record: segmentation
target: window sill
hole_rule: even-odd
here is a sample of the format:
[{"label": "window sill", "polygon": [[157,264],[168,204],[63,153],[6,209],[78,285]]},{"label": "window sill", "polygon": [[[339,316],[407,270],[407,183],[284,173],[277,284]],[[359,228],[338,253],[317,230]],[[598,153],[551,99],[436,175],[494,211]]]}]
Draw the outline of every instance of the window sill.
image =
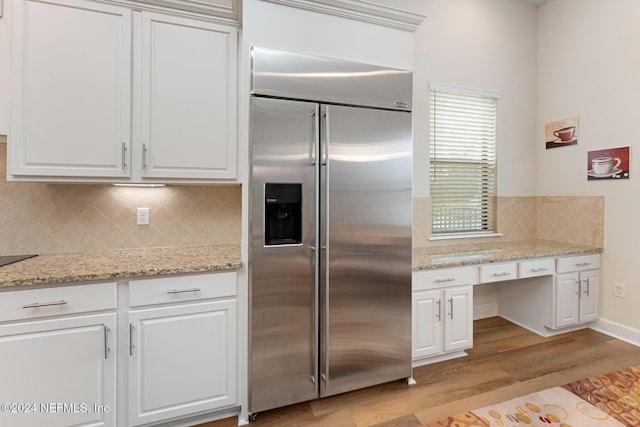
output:
[{"label": "window sill", "polygon": [[461,233],[443,234],[433,235],[427,239],[430,241],[446,240],[461,239],[479,238],[492,237],[501,237],[505,236],[501,233],[487,232],[478,232],[474,233]]}]

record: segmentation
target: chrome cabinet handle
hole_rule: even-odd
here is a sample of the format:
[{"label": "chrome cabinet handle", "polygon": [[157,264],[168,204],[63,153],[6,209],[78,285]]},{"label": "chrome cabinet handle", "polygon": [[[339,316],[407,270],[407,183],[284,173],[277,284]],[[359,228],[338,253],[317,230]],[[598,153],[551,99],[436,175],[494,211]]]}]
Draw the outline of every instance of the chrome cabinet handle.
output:
[{"label": "chrome cabinet handle", "polygon": [[546,271],[549,269],[542,267],[540,268],[534,268],[529,271],[531,272],[539,272]]},{"label": "chrome cabinet handle", "polygon": [[201,288],[193,287],[195,288],[181,289],[175,289],[167,291],[167,294],[178,294],[182,293],[199,292],[201,291]]},{"label": "chrome cabinet handle", "polygon": [[450,310],[449,315],[450,319],[453,319],[453,298],[450,298],[448,301],[450,306]]},{"label": "chrome cabinet handle", "polygon": [[69,302],[66,300],[59,300],[61,301],[50,302],[46,302],[42,303],[37,302],[30,304],[24,305],[21,307],[25,309],[30,308],[34,308],[50,306],[66,305]]},{"label": "chrome cabinet handle", "polygon": [[576,280],[575,283],[577,287],[576,291],[574,292],[578,295],[580,295],[581,291],[581,282],[580,280]]},{"label": "chrome cabinet handle", "polygon": [[439,278],[434,281],[437,283],[443,283],[455,281],[457,279],[448,277],[446,278]]},{"label": "chrome cabinet handle", "polygon": [[145,169],[147,168],[147,164],[146,157],[147,151],[148,151],[145,143],[143,143],[142,146],[142,168]]},{"label": "chrome cabinet handle", "polygon": [[134,325],[132,324],[130,324],[129,331],[129,345],[130,349],[129,354],[131,357],[133,354],[133,335]]},{"label": "chrome cabinet handle", "polygon": [[436,317],[437,321],[441,321],[441,300],[437,300],[436,302],[437,308]]},{"label": "chrome cabinet handle", "polygon": [[494,273],[494,276],[497,277],[502,277],[511,275],[511,273],[509,272],[503,272],[499,273]]},{"label": "chrome cabinet handle", "polygon": [[122,156],[122,169],[124,170],[126,167],[127,166],[126,161],[126,152],[127,148],[125,142],[122,142],[121,148]]},{"label": "chrome cabinet handle", "polygon": [[104,338],[104,358],[105,360],[108,359],[108,353],[110,349],[109,350],[108,343],[108,334],[110,330],[110,328],[106,325],[103,326]]},{"label": "chrome cabinet handle", "polygon": [[579,267],[588,266],[592,264],[589,262],[584,262],[582,263],[576,263],[576,266]]},{"label": "chrome cabinet handle", "polygon": [[585,290],[581,291],[588,296],[589,296],[589,281],[588,279],[584,279],[583,281],[585,285]]}]

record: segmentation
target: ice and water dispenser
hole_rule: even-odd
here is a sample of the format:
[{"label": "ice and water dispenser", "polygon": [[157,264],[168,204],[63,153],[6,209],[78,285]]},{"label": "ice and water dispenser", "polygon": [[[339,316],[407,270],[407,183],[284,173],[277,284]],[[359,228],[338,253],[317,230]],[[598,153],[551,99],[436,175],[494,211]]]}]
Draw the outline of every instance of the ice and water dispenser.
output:
[{"label": "ice and water dispenser", "polygon": [[301,207],[302,197],[302,184],[266,183],[265,188],[264,213],[265,213],[264,225],[265,229],[265,246],[300,244],[302,243],[302,211]]}]

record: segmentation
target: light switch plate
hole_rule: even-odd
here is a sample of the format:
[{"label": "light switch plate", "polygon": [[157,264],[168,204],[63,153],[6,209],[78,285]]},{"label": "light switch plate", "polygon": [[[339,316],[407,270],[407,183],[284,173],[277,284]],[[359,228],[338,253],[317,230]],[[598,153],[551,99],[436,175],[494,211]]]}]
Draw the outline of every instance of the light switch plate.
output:
[{"label": "light switch plate", "polygon": [[143,208],[137,208],[137,225],[149,225],[150,223],[150,209],[147,207]]}]

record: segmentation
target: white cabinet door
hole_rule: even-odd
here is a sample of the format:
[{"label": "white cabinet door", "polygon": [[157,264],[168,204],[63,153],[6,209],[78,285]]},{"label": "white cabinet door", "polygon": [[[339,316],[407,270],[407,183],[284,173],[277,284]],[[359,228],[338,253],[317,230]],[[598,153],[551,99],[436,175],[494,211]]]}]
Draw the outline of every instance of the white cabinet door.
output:
[{"label": "white cabinet door", "polygon": [[131,64],[131,10],[115,5],[82,0],[59,0],[51,1],[17,0],[13,8],[11,129],[9,136],[10,175],[89,177],[127,177],[130,173],[126,160],[130,146]]},{"label": "white cabinet door", "polygon": [[442,303],[440,290],[432,291],[419,291],[413,293],[413,310],[412,314],[413,318],[412,325],[413,330],[412,349],[412,357],[415,359],[438,354],[443,351],[442,336]]},{"label": "white cabinet door", "polygon": [[556,276],[554,298],[554,313],[555,317],[554,322],[556,328],[574,325],[579,323],[579,293],[580,281],[579,273],[564,273]]},{"label": "white cabinet door", "polygon": [[142,154],[142,176],[157,178],[236,178],[236,93],[237,33],[235,28],[189,19],[144,11],[142,15]]},{"label": "white cabinet door", "polygon": [[597,320],[600,316],[600,289],[599,270],[594,270],[580,273],[580,288],[581,292],[580,296],[579,319],[581,323]]},{"label": "white cabinet door", "polygon": [[226,300],[132,311],[129,313],[130,329],[129,388],[129,425],[134,426],[236,404],[236,299]]},{"label": "white cabinet door", "polygon": [[444,289],[444,305],[445,309],[444,318],[444,351],[451,351],[471,347],[473,343],[473,309],[472,286]]},{"label": "white cabinet door", "polygon": [[[426,290],[417,290],[412,293],[412,356],[413,360],[428,358],[472,347],[473,343],[473,285]],[[414,286],[425,279],[430,281],[430,277],[417,277],[421,280],[414,281]]]},{"label": "white cabinet door", "polygon": [[560,274],[556,276],[553,306],[554,320],[554,324],[556,328],[570,326],[597,320],[600,315],[600,293],[599,270]]},{"label": "white cabinet door", "polygon": [[20,409],[16,406],[14,411],[0,411],[0,426],[38,427],[95,426],[115,426],[115,390],[116,378],[115,365],[116,354],[115,347],[116,313],[0,325],[0,402],[23,405]]}]

